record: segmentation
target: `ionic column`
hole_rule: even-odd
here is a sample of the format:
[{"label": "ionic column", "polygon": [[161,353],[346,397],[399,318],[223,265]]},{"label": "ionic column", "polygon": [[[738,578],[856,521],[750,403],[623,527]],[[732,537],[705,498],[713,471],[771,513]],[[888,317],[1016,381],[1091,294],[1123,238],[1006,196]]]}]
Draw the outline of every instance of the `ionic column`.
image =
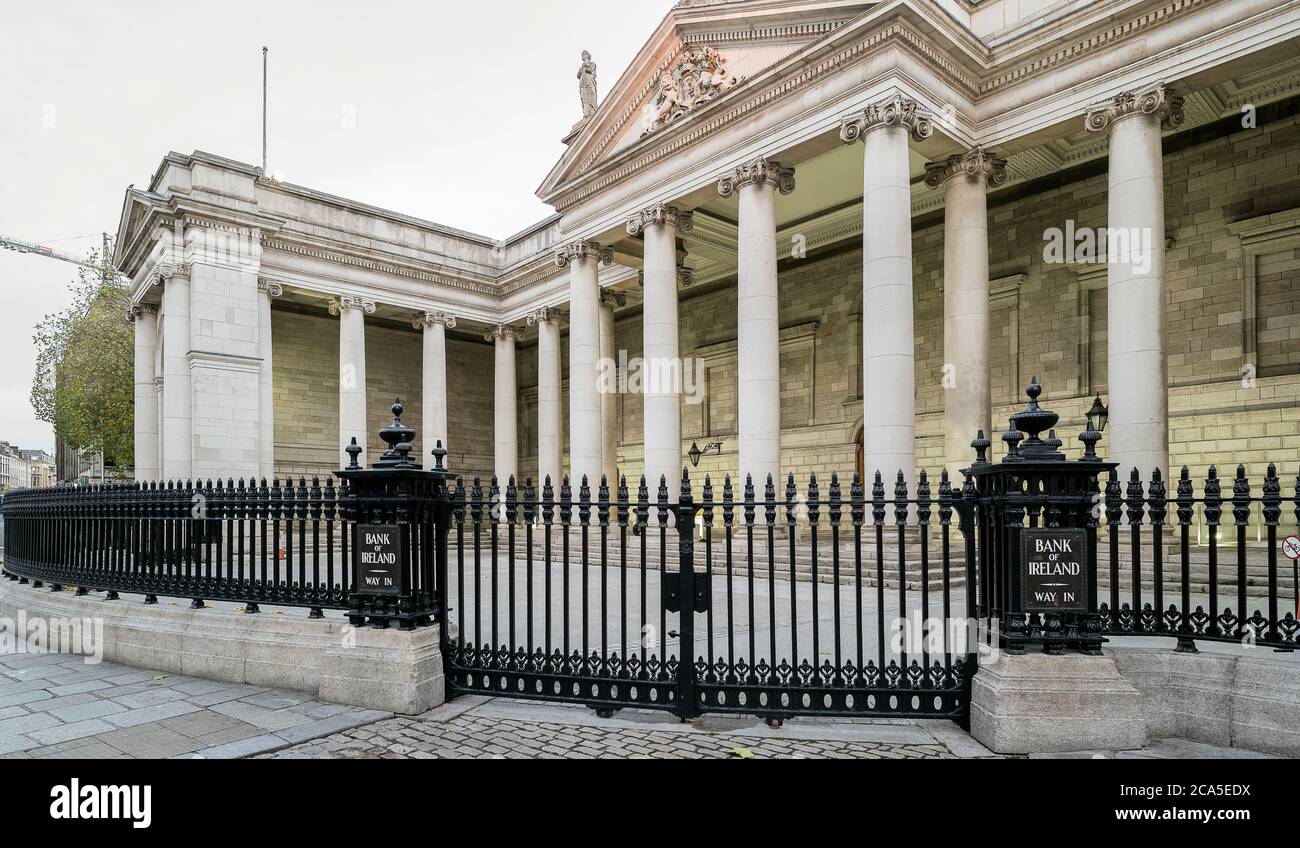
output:
[{"label": "ionic column", "polygon": [[600,261],[612,261],[612,250],[590,241],[577,241],[556,249],[555,258],[556,266],[570,268],[570,371],[569,375],[570,413],[570,463],[572,483],[576,492],[584,477],[593,488],[598,485],[603,465],[603,444],[599,384],[600,327],[598,267]]},{"label": "ionic column", "polygon": [[970,443],[981,429],[991,433],[991,405],[989,375],[989,256],[986,189],[1006,181],[1006,161],[977,147],[964,154],[926,165],[926,185],[945,192],[944,270],[944,427],[945,463],[953,480],[961,479],[957,471],[970,464]]},{"label": "ionic column", "polygon": [[920,141],[932,135],[931,121],[915,102],[897,96],[873,105],[842,124],[840,137],[847,143],[864,141],[863,335],[864,431],[864,471],[869,478],[878,469],[888,482],[901,469],[910,486],[915,476],[915,404],[913,280],[909,151],[909,137]]},{"label": "ionic column", "polygon": [[157,353],[158,336],[157,305],[138,303],[131,306],[127,313],[127,319],[134,324],[134,433],[135,479],[139,481],[153,481],[159,479],[160,471],[158,448],[158,420],[155,381],[155,360]]},{"label": "ionic column", "polygon": [[[760,492],[769,473],[780,486],[780,353],[775,205],[775,193],[790,194],[795,188],[794,170],[761,157],[720,178],[717,191],[724,198],[738,192],[738,233],[737,350],[740,480],[750,476]],[[647,274],[647,291],[651,285]]]},{"label": "ionic column", "polygon": [[665,477],[671,492],[682,471],[681,436],[681,364],[679,346],[677,234],[693,229],[693,214],[661,203],[641,211],[627,222],[626,229],[630,235],[644,234],[643,302],[643,356],[646,379],[643,383],[643,437],[646,476],[652,487]]},{"label": "ionic column", "polygon": [[1156,468],[1168,473],[1168,376],[1164,345],[1166,317],[1165,266],[1165,231],[1161,126],[1175,127],[1183,122],[1182,98],[1173,97],[1165,85],[1157,85],[1145,91],[1120,93],[1112,102],[1089,111],[1084,122],[1091,132],[1109,132],[1108,226],[1107,252],[1108,276],[1108,314],[1109,458],[1119,463],[1122,472],[1137,467],[1145,478]]},{"label": "ionic column", "polygon": [[499,323],[490,334],[485,335],[483,339],[494,341],[495,350],[494,401],[494,472],[503,490],[510,479],[518,476],[517,395],[515,328]]},{"label": "ionic column", "polygon": [[346,467],[349,459],[345,449],[354,437],[363,448],[367,447],[369,431],[367,424],[366,393],[365,314],[374,314],[376,307],[374,302],[343,295],[329,305],[330,314],[340,316],[339,363],[339,447],[340,467]]},{"label": "ionic column", "polygon": [[[609,483],[611,492],[616,490],[618,479],[617,451],[619,428],[619,410],[618,399],[608,380],[601,380],[600,387],[601,425],[602,439],[602,473]],[[611,374],[616,367],[617,360],[615,342],[615,307],[626,305],[626,295],[602,289],[600,296],[600,360],[602,373]]]},{"label": "ionic column", "polygon": [[561,313],[557,309],[547,307],[533,313],[527,318],[529,326],[538,326],[538,441],[539,475],[537,482],[539,487],[548,480],[557,487],[562,479],[562,453],[563,433],[561,350]]},{"label": "ionic column", "polygon": [[162,434],[164,430],[163,423],[164,393],[164,382],[161,372],[161,356],[155,358],[155,372],[153,404],[150,409],[153,415],[155,423],[155,447],[157,459],[157,466],[160,476],[163,466],[163,445]]},{"label": "ionic column", "polygon": [[259,353],[262,359],[259,377],[259,449],[258,472],[260,477],[268,479],[274,477],[274,408],[271,303],[273,299],[283,295],[283,286],[260,279],[258,283],[259,297]]},{"label": "ionic column", "polygon": [[456,318],[443,312],[425,312],[421,318],[413,323],[413,328],[422,329],[422,430],[420,452],[424,457],[423,463],[428,467],[432,461],[430,455],[440,440],[445,449],[449,444],[446,362],[446,330],[456,326]]},{"label": "ionic column", "polygon": [[190,283],[188,272],[180,269],[165,269],[161,275],[163,282],[162,324],[164,389],[163,393],[162,474],[164,479],[179,480],[192,478],[192,404],[189,356],[191,342]]}]

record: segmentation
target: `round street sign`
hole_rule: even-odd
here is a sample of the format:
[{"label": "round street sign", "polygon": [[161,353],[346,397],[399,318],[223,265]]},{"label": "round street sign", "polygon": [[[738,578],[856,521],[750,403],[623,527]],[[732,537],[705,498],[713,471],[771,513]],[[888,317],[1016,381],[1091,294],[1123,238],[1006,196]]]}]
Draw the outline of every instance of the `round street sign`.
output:
[{"label": "round street sign", "polygon": [[1282,552],[1289,558],[1293,560],[1300,560],[1300,537],[1294,536],[1288,536],[1282,543]]}]

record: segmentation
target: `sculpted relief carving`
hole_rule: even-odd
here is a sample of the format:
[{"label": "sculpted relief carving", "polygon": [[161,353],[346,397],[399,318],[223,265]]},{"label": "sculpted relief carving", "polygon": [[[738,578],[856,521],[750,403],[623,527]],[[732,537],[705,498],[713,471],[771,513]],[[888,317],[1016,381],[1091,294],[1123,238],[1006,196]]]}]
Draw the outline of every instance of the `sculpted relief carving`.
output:
[{"label": "sculpted relief carving", "polygon": [[729,90],[745,79],[728,74],[724,57],[713,47],[694,45],[689,47],[673,66],[661,72],[655,84],[656,92],[645,110],[643,136],[651,134]]}]

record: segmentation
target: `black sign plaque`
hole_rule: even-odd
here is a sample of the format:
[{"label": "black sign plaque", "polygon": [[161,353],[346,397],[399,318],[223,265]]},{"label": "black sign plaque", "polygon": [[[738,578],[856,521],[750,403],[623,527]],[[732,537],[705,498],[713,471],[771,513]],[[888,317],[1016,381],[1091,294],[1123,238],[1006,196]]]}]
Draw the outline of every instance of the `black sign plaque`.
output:
[{"label": "black sign plaque", "polygon": [[402,564],[404,560],[402,528],[396,525],[359,525],[355,555],[358,593],[368,595],[401,595],[403,591]]},{"label": "black sign plaque", "polygon": [[1021,530],[1021,596],[1023,612],[1088,612],[1087,536],[1084,529],[1032,528]]}]

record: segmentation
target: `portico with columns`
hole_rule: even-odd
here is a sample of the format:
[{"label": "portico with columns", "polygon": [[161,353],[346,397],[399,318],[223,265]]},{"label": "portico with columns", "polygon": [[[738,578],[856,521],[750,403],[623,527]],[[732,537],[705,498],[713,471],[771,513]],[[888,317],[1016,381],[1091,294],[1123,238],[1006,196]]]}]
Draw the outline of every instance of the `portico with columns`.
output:
[{"label": "portico with columns", "polygon": [[[611,92],[565,136],[566,151],[537,192],[558,214],[505,240],[484,237],[266,178],[256,168],[205,153],[168,154],[147,189],[128,191],[116,260],[135,281],[137,474],[141,479],[329,474],[353,436],[367,445],[399,396],[423,457],[442,439],[458,474],[590,483],[666,479],[671,493],[693,446],[721,445],[699,459],[698,474],[752,476],[756,487],[809,473],[915,478],[966,466],[974,433],[1001,423],[1034,372],[1071,428],[1099,393],[1111,408],[1103,451],[1120,463],[1150,469],[1219,462],[1210,427],[1268,427],[1300,393],[1300,336],[1291,335],[1297,285],[1284,257],[1300,234],[1300,201],[1207,179],[1204,162],[1265,161],[1239,117],[1243,103],[1256,108],[1290,160],[1300,68],[1284,54],[1294,24],[1266,3],[1242,2],[1215,14],[1197,5],[1144,3],[1145,13],[1102,0],[1118,17],[1104,26],[1082,14],[1018,16],[1009,3],[955,3],[949,14],[908,3],[678,5]],[[1087,229],[1132,234],[1143,250],[1109,263],[1052,257],[1050,232]],[[233,257],[196,255],[194,245],[214,233],[256,242]],[[1130,17],[1149,32],[1197,34],[1137,46],[1124,40]],[[160,239],[179,220],[183,238]],[[1213,46],[1232,37],[1233,55]]]}]

